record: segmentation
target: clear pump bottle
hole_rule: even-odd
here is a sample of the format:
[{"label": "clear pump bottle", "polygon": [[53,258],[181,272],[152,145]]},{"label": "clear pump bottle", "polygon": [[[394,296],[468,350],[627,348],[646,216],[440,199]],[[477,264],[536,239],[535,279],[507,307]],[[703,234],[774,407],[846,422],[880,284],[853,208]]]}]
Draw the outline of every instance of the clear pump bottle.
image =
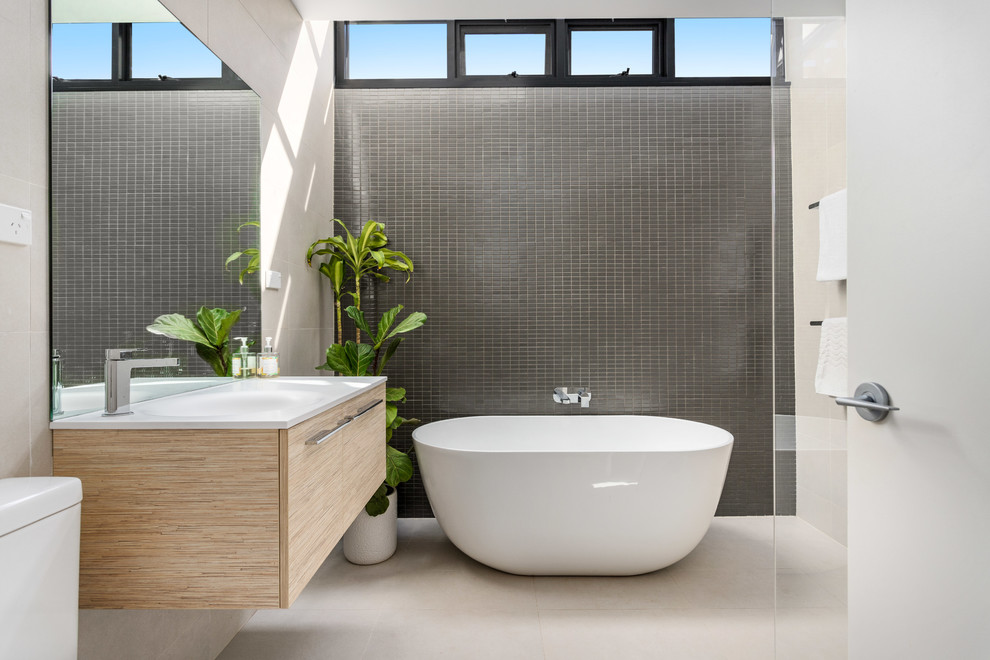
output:
[{"label": "clear pump bottle", "polygon": [[258,376],[265,378],[272,378],[279,376],[279,355],[274,350],[271,344],[272,338],[266,336],[266,344],[259,356],[259,363]]},{"label": "clear pump bottle", "polygon": [[236,337],[235,339],[243,342],[238,351],[232,355],[231,368],[231,373],[234,378],[247,378],[253,375],[255,370],[253,362],[254,357],[249,352],[247,343],[248,337]]}]

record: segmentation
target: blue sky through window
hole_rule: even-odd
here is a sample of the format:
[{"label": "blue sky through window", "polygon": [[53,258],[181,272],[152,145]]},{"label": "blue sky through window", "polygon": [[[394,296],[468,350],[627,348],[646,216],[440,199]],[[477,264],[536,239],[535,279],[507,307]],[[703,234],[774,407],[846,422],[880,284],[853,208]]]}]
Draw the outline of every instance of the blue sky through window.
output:
[{"label": "blue sky through window", "polygon": [[132,27],[132,78],[156,78],[160,73],[175,78],[217,78],[221,76],[221,61],[204,45],[180,23],[135,23]]},{"label": "blue sky through window", "polygon": [[[219,78],[221,74],[221,61],[179,22],[162,23],[136,23],[132,25],[132,78],[156,78],[160,73],[175,78]],[[111,76],[112,46],[114,37],[111,23],[68,23],[52,25],[52,75],[67,80],[109,80]]]},{"label": "blue sky through window", "polygon": [[652,65],[653,32],[648,30],[584,30],[576,29],[571,31],[571,74],[576,75],[613,75],[630,68],[629,74],[653,74]]},{"label": "blue sky through window", "polygon": [[546,34],[495,33],[497,34],[465,34],[465,75],[507,75],[514,71],[521,75],[546,75],[546,56],[547,38]]},{"label": "blue sky through window", "polygon": [[111,68],[112,28],[110,23],[87,23],[83,24],[52,24],[51,60],[52,75],[64,79],[97,79],[108,80],[111,76]]},{"label": "blue sky through window", "polygon": [[771,76],[771,22],[769,18],[703,18],[699,19],[675,19],[675,69],[677,77],[704,77]]},{"label": "blue sky through window", "polygon": [[445,78],[447,74],[447,27],[445,23],[435,24],[352,24],[348,25],[349,79],[412,78]]}]

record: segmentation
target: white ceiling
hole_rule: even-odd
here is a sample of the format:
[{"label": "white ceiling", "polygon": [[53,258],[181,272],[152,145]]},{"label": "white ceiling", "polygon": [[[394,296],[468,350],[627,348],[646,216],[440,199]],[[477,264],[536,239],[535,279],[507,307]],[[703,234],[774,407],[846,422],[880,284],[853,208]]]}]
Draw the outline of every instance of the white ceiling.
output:
[{"label": "white ceiling", "polygon": [[611,0],[607,2],[599,0],[291,0],[302,17],[311,20],[353,20],[480,19],[567,18],[687,17],[844,16],[846,0]]},{"label": "white ceiling", "polygon": [[52,23],[95,23],[118,22],[124,23],[153,22],[174,22],[178,20],[156,0],[51,0]]}]

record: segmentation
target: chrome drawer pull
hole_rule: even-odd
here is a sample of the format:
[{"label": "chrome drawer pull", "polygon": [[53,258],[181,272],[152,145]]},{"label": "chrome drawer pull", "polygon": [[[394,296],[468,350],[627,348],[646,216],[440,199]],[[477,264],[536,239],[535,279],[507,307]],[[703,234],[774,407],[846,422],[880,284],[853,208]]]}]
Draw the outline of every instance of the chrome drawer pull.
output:
[{"label": "chrome drawer pull", "polygon": [[363,409],[353,416],[343,418],[335,428],[321,437],[309,439],[304,443],[307,445],[319,445],[332,437],[352,422],[356,420],[363,415],[369,412],[378,405],[384,402],[379,400]]},{"label": "chrome drawer pull", "polygon": [[369,412],[383,402],[385,400],[378,400],[361,410],[351,418],[351,421],[355,420],[365,414]]}]

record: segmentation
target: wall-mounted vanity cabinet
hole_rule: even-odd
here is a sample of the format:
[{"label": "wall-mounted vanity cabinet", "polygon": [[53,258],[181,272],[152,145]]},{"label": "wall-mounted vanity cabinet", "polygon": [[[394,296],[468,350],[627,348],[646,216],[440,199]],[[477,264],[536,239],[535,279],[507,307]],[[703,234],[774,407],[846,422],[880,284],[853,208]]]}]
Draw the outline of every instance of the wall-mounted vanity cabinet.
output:
[{"label": "wall-mounted vanity cabinet", "polygon": [[133,405],[135,414],[114,418],[95,413],[53,422],[54,474],[79,477],[83,484],[80,597],[81,608],[169,609],[190,608],[250,609],[288,607],[294,601],[385,477],[385,378],[282,378],[269,381],[245,381]]}]

